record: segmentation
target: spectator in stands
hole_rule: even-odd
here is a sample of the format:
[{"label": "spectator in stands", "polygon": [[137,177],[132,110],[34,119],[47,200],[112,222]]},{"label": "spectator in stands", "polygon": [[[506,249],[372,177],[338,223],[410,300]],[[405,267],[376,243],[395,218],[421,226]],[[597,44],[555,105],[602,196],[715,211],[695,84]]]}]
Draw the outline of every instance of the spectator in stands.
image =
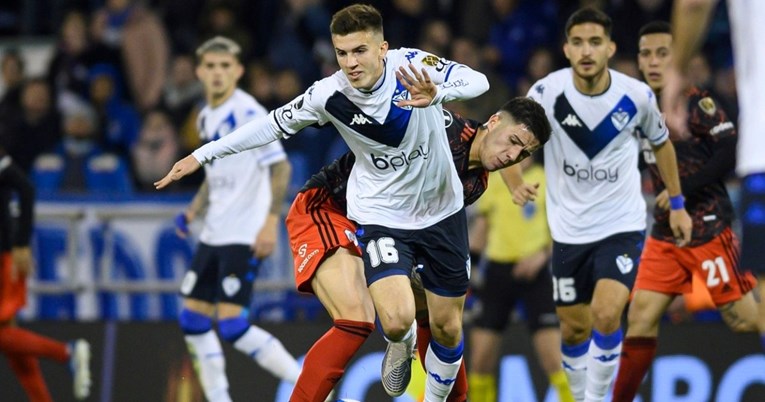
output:
[{"label": "spectator in stands", "polygon": [[17,112],[20,105],[20,95],[24,77],[24,63],[21,54],[15,49],[9,49],[4,52],[2,60],[0,63],[0,73],[4,90],[0,99],[0,116],[7,113],[6,108],[12,113]]},{"label": "spectator in stands", "polygon": [[257,99],[268,110],[272,110],[281,105],[275,98],[274,92],[273,75],[272,69],[266,61],[260,60],[252,61],[247,67],[246,78],[247,83],[246,86],[249,93]]},{"label": "spectator in stands", "polygon": [[449,109],[454,111],[464,116],[476,116],[476,119],[483,121],[487,120],[490,116],[496,112],[496,105],[500,103],[505,99],[509,99],[511,92],[501,77],[486,67],[482,55],[482,51],[479,45],[466,37],[459,37],[451,41],[450,58],[455,62],[464,64],[476,70],[485,72],[490,84],[489,90],[482,96],[464,101],[458,102],[453,102],[448,104]]},{"label": "spectator in stands", "polygon": [[[66,14],[61,27],[55,52],[47,71],[47,79],[53,93],[55,102],[60,109],[74,97],[76,100],[87,99],[88,95],[88,70],[99,58],[108,59],[108,52],[99,52],[97,48],[91,44],[88,36],[86,16],[81,11],[71,11]],[[112,61],[118,64],[118,59]]]},{"label": "spectator in stands", "polygon": [[520,78],[516,87],[516,93],[521,94],[527,93],[533,83],[541,79],[549,74],[556,69],[555,57],[549,47],[539,47],[532,52],[528,60],[526,68],[526,72],[524,76]]},{"label": "spectator in stands", "polygon": [[159,103],[164,85],[169,57],[169,44],[165,30],[160,20],[154,12],[135,0],[107,0],[105,6],[94,13],[92,27],[92,32],[95,40],[119,51],[122,58],[122,65],[131,96],[137,108],[142,111],[150,110]]},{"label": "spectator in stands", "polygon": [[230,38],[240,44],[243,52],[242,59],[247,60],[250,56],[250,50],[253,46],[253,42],[250,33],[245,29],[237,18],[239,11],[234,2],[230,0],[207,2],[210,4],[204,12],[205,18],[203,22],[203,28],[200,39],[202,41],[218,36],[222,36]]},{"label": "spectator in stands", "polygon": [[334,60],[334,49],[331,44],[330,33],[327,29],[330,22],[330,14],[320,0],[289,0],[284,14],[280,16],[282,24],[278,24],[269,45],[268,60],[275,69],[293,69],[298,72],[302,82],[311,83],[321,78],[320,74],[322,62],[326,61],[326,48],[332,49],[329,59]]},{"label": "spectator in stands", "polygon": [[117,155],[104,152],[97,139],[98,126],[96,113],[91,106],[84,103],[72,103],[64,113],[63,125],[65,137],[52,153],[44,154],[36,159],[33,171],[33,178],[40,195],[50,195],[59,193],[82,194],[87,193],[116,195],[129,193],[132,187],[127,165],[123,159]]},{"label": "spectator in stands", "polygon": [[153,182],[164,173],[168,171],[181,154],[177,134],[168,114],[159,110],[155,110],[148,113],[144,119],[137,143],[132,149],[132,158],[135,174],[136,185],[139,190],[154,191]]},{"label": "spectator in stands", "polygon": [[171,68],[168,79],[163,92],[163,104],[164,108],[168,113],[173,125],[177,127],[183,124],[188,117],[194,106],[204,100],[203,86],[195,77],[195,70],[194,60],[192,56],[188,54],[179,54],[174,56],[171,64]]},{"label": "spectator in stands", "polygon": [[44,79],[32,79],[24,82],[22,86],[20,98],[20,112],[8,114],[0,118],[0,146],[5,148],[8,153],[13,159],[25,172],[29,172],[36,157],[41,153],[51,149],[61,139],[60,116],[56,109],[52,107],[50,88]]},{"label": "spectator in stands", "polygon": [[540,46],[553,47],[559,46],[558,36],[557,3],[553,0],[528,1],[518,0],[492,0],[494,12],[499,17],[499,21],[492,26],[489,41],[489,45],[492,50],[489,54],[489,63],[496,66],[510,88],[515,88],[518,80],[524,73],[527,61],[533,50]]},{"label": "spectator in stands", "polygon": [[422,31],[418,48],[424,51],[439,55],[445,55],[449,54],[449,49],[453,36],[453,32],[445,20],[435,19],[427,22]]},{"label": "spectator in stands", "polygon": [[98,64],[91,67],[88,74],[90,98],[97,114],[102,137],[98,137],[98,141],[108,150],[115,153],[124,159],[129,156],[130,150],[137,140],[140,123],[140,118],[133,106],[122,99],[117,70],[112,64]]}]

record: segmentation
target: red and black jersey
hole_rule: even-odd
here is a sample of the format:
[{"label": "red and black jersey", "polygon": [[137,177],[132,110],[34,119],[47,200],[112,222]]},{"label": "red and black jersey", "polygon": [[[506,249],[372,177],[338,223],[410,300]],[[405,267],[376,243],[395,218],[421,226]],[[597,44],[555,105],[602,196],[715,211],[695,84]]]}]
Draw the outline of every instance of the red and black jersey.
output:
[{"label": "red and black jersey", "polygon": [[[677,158],[678,169],[686,208],[693,221],[693,232],[690,246],[696,246],[707,243],[730,226],[734,215],[732,204],[724,183],[725,179],[734,170],[737,135],[734,123],[728,119],[727,115],[706,91],[693,87],[689,92],[688,121],[691,136],[683,140],[673,140]],[[655,223],[650,234],[657,239],[670,242],[674,240],[669,224],[669,212],[655,207],[654,212]],[[649,167],[656,194],[664,190],[665,186],[661,180],[652,150],[646,141],[642,141],[643,155]]]},{"label": "red and black jersey", "polygon": [[[463,190],[465,205],[471,204],[477,200],[487,188],[488,172],[482,168],[469,169],[469,151],[479,127],[480,123],[476,121],[462,118],[461,116],[444,109],[446,132],[449,142],[455,167],[463,185]],[[347,181],[356,158],[353,153],[349,152],[324,167],[309,179],[299,192],[303,192],[312,188],[324,188],[337,205],[345,210],[346,204],[346,193]]]}]

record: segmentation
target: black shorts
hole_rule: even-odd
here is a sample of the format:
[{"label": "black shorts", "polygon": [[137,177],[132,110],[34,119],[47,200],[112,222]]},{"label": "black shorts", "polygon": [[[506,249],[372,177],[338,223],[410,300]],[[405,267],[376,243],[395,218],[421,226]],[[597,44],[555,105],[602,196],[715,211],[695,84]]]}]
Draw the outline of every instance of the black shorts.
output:
[{"label": "black shorts", "polygon": [[741,188],[741,219],[742,229],[741,266],[742,270],[748,270],[759,276],[765,275],[765,215],[762,214],[765,209],[765,183],[762,183],[763,175],[754,175],[744,178]]},{"label": "black shorts", "polygon": [[369,285],[382,278],[393,275],[409,275],[416,261],[421,261],[425,268],[420,272],[424,288],[440,296],[455,297],[464,295],[467,290],[470,274],[470,265],[465,211],[464,209],[425,229],[414,230],[394,229],[376,225],[361,225],[358,234],[361,245],[367,283]]},{"label": "black shorts", "polygon": [[251,264],[252,251],[248,245],[241,245],[211,246],[200,242],[194,256],[191,268],[186,274],[181,284],[180,293],[185,297],[196,299],[212,303],[225,302],[248,307],[250,304],[254,279],[257,273],[257,265]]},{"label": "black shorts", "polygon": [[632,289],[637,273],[640,257],[645,239],[645,233],[641,231],[618,233],[596,242],[583,244],[567,244],[554,242],[553,247],[552,265],[553,281],[553,297],[557,306],[566,306],[590,302],[592,297],[595,285],[600,279],[612,279],[624,284],[628,289]]},{"label": "black shorts", "polygon": [[557,328],[559,323],[552,297],[552,277],[548,264],[540,270],[536,278],[530,281],[520,281],[514,278],[512,274],[515,264],[488,261],[484,277],[484,285],[475,291],[479,304],[478,313],[474,320],[474,326],[499,332],[503,331],[508,325],[511,313],[518,302],[522,303],[526,323],[531,333],[543,328]]}]

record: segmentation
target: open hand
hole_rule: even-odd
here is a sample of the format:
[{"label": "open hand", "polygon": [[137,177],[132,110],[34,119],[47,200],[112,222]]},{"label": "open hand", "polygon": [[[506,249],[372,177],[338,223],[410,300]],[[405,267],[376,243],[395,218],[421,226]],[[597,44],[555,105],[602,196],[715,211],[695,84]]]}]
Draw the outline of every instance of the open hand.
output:
[{"label": "open hand", "polygon": [[160,180],[154,183],[156,189],[163,189],[174,181],[177,181],[184,177],[193,173],[201,167],[201,164],[191,155],[189,155],[175,163],[168,174]]},{"label": "open hand", "polygon": [[427,72],[424,68],[419,73],[413,64],[408,65],[411,75],[403,66],[399,67],[399,71],[396,72],[396,76],[399,81],[410,94],[410,99],[399,101],[396,105],[400,107],[410,106],[422,108],[430,106],[437,93],[438,88],[432,82]]}]

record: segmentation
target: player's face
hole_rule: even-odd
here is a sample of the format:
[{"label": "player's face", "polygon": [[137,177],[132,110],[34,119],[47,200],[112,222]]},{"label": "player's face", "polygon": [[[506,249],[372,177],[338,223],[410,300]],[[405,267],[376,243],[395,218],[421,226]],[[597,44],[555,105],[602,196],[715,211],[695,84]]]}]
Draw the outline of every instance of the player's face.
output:
[{"label": "player's face", "polygon": [[664,74],[671,60],[671,44],[672,38],[670,34],[664,33],[654,33],[641,36],[639,42],[638,66],[645,80],[652,89],[656,92],[660,91],[664,85]]},{"label": "player's face", "polygon": [[384,41],[381,34],[373,31],[361,31],[343,35],[332,35],[332,41],[335,48],[336,56],[339,66],[353,87],[357,89],[371,89],[382,75],[384,66],[383,60],[387,52],[388,43]]},{"label": "player's face", "polygon": [[243,73],[243,68],[241,64],[235,56],[231,54],[223,52],[210,52],[203,55],[196,69],[197,76],[204,85],[206,95],[214,100],[224,99],[231,95],[235,89],[238,81]]},{"label": "player's face", "polygon": [[576,75],[585,79],[592,79],[602,74],[607,67],[608,59],[613,56],[616,49],[615,45],[607,35],[602,25],[591,23],[583,23],[571,27],[567,40],[564,46],[564,52],[567,58],[570,62]]},{"label": "player's face", "polygon": [[487,133],[480,151],[479,156],[482,164],[485,169],[489,171],[494,171],[520,162],[529,156],[540,147],[540,143],[529,129],[524,125],[513,122],[511,118],[495,114],[489,120],[486,125]]}]

